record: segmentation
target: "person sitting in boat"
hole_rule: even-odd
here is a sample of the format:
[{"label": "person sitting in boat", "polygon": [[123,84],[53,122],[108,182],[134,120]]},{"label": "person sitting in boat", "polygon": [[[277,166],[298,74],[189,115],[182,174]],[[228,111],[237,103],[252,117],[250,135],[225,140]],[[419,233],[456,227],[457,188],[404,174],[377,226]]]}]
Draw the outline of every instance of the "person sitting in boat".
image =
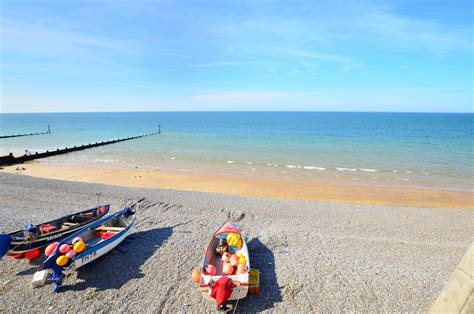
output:
[{"label": "person sitting in boat", "polygon": [[224,253],[229,252],[229,246],[226,240],[227,239],[221,238],[220,237],[218,246],[216,248],[216,253],[221,256],[224,254]]}]

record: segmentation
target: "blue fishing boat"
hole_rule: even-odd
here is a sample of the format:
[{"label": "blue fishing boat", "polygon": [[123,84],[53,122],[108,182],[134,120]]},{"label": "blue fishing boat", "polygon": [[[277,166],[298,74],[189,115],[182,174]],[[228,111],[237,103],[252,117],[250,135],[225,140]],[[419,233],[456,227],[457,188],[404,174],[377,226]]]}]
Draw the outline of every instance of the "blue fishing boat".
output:
[{"label": "blue fishing boat", "polygon": [[[135,206],[130,206],[114,214],[104,218],[64,239],[56,245],[54,250],[49,256],[43,265],[45,269],[52,269],[53,271],[48,278],[48,282],[52,283],[54,292],[58,291],[64,278],[63,270],[68,269],[77,269],[95,260],[109,252],[122,242],[131,232],[136,218]],[[135,205],[142,201],[140,199]]]}]

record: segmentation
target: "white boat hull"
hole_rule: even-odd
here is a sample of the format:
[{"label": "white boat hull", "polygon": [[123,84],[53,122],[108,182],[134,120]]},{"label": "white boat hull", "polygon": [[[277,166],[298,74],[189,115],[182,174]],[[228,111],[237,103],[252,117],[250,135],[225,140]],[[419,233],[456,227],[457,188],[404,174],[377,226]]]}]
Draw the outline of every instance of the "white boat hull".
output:
[{"label": "white boat hull", "polygon": [[105,246],[91,252],[86,252],[78,256],[74,260],[74,268],[76,269],[81,267],[99,258],[109,252],[122,242],[129,234],[132,229],[132,225],[128,230],[115,239]]}]

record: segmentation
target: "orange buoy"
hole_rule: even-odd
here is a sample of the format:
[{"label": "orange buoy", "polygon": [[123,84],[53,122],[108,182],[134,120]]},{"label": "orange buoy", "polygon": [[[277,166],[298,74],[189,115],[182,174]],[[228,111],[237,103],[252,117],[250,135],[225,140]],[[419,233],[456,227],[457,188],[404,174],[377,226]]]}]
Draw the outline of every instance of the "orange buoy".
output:
[{"label": "orange buoy", "polygon": [[209,265],[206,266],[206,270],[205,273],[206,275],[215,276],[216,272],[216,269],[214,265],[209,264]]},{"label": "orange buoy", "polygon": [[233,266],[237,266],[239,263],[239,257],[236,255],[232,255],[230,259],[230,264]]},{"label": "orange buoy", "polygon": [[40,254],[40,250],[38,249],[34,249],[36,250],[29,251],[25,253],[25,258],[29,260],[33,260],[37,258]]},{"label": "orange buoy", "polygon": [[45,255],[48,257],[52,254],[59,244],[58,242],[53,242],[55,243],[52,243],[46,247],[45,251]]},{"label": "orange buoy", "polygon": [[201,272],[199,268],[197,268],[193,271],[192,276],[192,281],[196,283],[199,283],[201,278]]},{"label": "orange buoy", "polygon": [[66,255],[63,255],[59,256],[56,260],[56,264],[61,267],[66,265],[67,264],[69,260]]},{"label": "orange buoy", "polygon": [[73,249],[76,253],[78,253],[82,252],[85,248],[86,246],[84,242],[82,241],[77,242],[74,246]]},{"label": "orange buoy", "polygon": [[235,273],[240,274],[245,274],[247,271],[246,265],[242,264],[239,264],[237,267],[237,272]]},{"label": "orange buoy", "polygon": [[234,271],[234,267],[229,263],[223,263],[223,273],[227,275],[232,275]]}]

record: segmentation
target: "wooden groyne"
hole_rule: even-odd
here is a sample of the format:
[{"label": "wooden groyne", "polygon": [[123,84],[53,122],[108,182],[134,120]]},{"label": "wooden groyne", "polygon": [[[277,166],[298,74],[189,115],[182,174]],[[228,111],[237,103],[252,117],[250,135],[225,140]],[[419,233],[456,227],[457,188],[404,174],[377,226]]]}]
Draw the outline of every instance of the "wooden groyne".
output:
[{"label": "wooden groyne", "polygon": [[26,154],[19,157],[14,157],[12,153],[8,154],[10,155],[0,157],[0,166],[7,166],[16,164],[20,164],[27,161],[59,155],[82,150],[116,143],[125,141],[144,137],[159,134],[157,133],[150,133],[150,134],[135,136],[124,138],[112,140],[93,143],[88,144],[79,146],[67,147],[63,149],[57,149],[53,151],[48,151],[40,153],[36,152],[37,153]]},{"label": "wooden groyne", "polygon": [[49,124],[48,127],[48,131],[44,132],[29,133],[21,134],[2,135],[0,135],[0,139],[10,138],[17,137],[29,136],[42,135],[51,134],[51,130]]}]

